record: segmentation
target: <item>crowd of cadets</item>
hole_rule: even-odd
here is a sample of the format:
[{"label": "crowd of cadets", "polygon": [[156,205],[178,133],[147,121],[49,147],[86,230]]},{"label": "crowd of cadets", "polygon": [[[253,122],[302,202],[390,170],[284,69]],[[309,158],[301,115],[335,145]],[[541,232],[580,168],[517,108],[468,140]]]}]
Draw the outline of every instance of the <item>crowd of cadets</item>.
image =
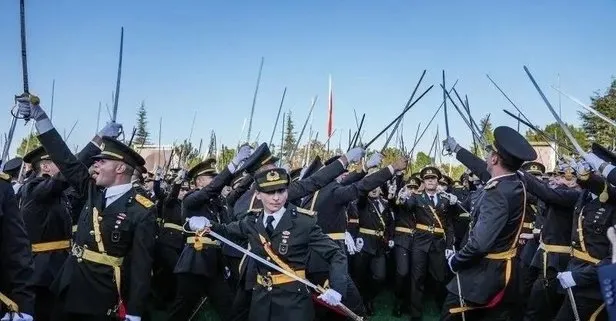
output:
[{"label": "crowd of cadets", "polygon": [[[559,163],[556,172],[548,173],[527,141],[510,127],[495,128],[495,141],[482,160],[447,137],[442,146],[469,169],[456,181],[432,165],[404,178],[407,161],[403,158],[381,167],[382,156],[376,152],[359,165],[366,152],[361,147],[324,161],[317,157],[304,168],[292,170],[275,167],[278,160],[264,143],[255,149],[242,145],[234,159],[218,173],[214,159],[207,159],[187,171],[179,169],[146,173],[143,157],[117,139],[122,126],[110,122],[77,155],[72,154],[41,107],[31,103],[30,96],[19,98],[19,114],[34,120],[42,146],[19,158],[7,161],[0,176],[0,296],[5,320],[148,320],[151,303],[167,310],[168,320],[193,320],[206,300],[222,320],[346,320],[340,304],[366,319],[375,313],[374,299],[388,284],[395,295],[393,318],[407,314],[411,320],[421,320],[427,295],[433,299],[444,320],[574,320],[574,309],[582,320],[606,320],[614,307],[615,275],[607,232],[615,223],[616,154],[595,143],[582,160]],[[313,293],[305,285],[253,259],[208,235],[212,230],[294,275],[323,287],[322,293]],[[18,177],[27,170],[23,184]]]}]

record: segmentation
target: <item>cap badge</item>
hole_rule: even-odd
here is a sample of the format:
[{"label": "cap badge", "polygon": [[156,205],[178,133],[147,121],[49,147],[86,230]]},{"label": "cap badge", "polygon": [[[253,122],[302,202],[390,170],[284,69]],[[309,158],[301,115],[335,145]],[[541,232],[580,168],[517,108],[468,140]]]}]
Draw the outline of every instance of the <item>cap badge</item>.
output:
[{"label": "cap badge", "polygon": [[266,180],[269,182],[279,180],[280,178],[280,176],[278,172],[274,171],[270,171],[266,176]]}]

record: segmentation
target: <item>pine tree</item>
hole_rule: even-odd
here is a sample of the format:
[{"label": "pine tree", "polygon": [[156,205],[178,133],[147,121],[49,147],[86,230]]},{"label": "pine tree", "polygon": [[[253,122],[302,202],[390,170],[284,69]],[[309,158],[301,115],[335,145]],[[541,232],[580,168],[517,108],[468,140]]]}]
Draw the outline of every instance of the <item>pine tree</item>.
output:
[{"label": "pine tree", "polygon": [[[480,133],[488,144],[493,144],[494,141],[493,128],[492,124],[489,118],[489,115],[487,115],[481,119],[479,124],[479,128],[483,131]],[[479,147],[477,142],[475,140],[475,143],[473,143],[472,150],[473,154],[478,155],[479,151]]]},{"label": "pine tree", "polygon": [[[584,112],[578,112],[582,121],[582,127],[590,139],[606,147],[616,147],[616,128],[592,113],[588,111]],[[595,97],[591,97],[591,107],[611,119],[616,119],[616,80],[613,80],[609,88],[608,88],[602,97],[599,93],[595,93]]]},{"label": "pine tree", "polygon": [[286,123],[286,127],[284,141],[284,146],[282,146],[283,155],[286,163],[291,163],[290,158],[296,143],[296,136],[295,138],[296,133],[294,130],[294,124],[292,118],[292,113],[290,110],[287,115]]},{"label": "pine tree", "polygon": [[22,157],[29,152],[40,146],[41,146],[41,144],[38,139],[37,134],[33,133],[32,133],[27,137],[23,138],[18,148],[17,149],[17,156],[18,154],[21,158]]},{"label": "pine tree", "polygon": [[137,112],[137,124],[135,136],[133,142],[133,146],[141,146],[145,144],[149,144],[149,133],[147,129],[147,112],[145,107],[145,103],[143,100]]}]

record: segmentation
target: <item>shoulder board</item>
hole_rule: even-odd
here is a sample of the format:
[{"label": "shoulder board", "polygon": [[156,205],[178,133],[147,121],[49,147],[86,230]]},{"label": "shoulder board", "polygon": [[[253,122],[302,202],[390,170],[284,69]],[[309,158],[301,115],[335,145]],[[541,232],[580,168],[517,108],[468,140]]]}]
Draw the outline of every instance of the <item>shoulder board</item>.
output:
[{"label": "shoulder board", "polygon": [[0,172],[0,179],[4,180],[8,182],[10,182],[10,176],[7,174],[3,172]]},{"label": "shoulder board", "polygon": [[295,208],[296,212],[310,216],[313,216],[317,214],[315,213],[317,212],[313,211],[299,207],[297,207]]},{"label": "shoulder board", "polygon": [[488,190],[493,188],[497,186],[496,185],[500,182],[497,180],[495,180],[487,184],[484,188],[484,190]]},{"label": "shoulder board", "polygon": [[146,208],[149,208],[153,206],[154,204],[153,202],[144,196],[140,194],[138,194],[135,196],[135,200],[140,204]]}]

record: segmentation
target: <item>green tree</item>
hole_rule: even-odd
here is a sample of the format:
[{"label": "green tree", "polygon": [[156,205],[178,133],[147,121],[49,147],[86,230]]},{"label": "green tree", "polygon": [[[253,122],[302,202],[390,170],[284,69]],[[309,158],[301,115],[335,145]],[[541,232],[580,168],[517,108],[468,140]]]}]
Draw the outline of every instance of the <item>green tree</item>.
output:
[{"label": "green tree", "polygon": [[191,142],[185,139],[182,144],[178,145],[173,148],[174,152],[173,151],[174,155],[177,155],[181,166],[185,166],[186,169],[189,169],[201,162],[201,158],[198,152],[197,148],[194,147]]},{"label": "green tree", "polygon": [[[593,112],[586,111],[578,113],[582,121],[582,127],[590,139],[602,145],[607,147],[611,146],[612,148],[616,148],[616,128],[592,113]],[[616,119],[616,80],[613,80],[610,86],[602,96],[597,91],[591,99],[591,107],[598,111],[610,119]]]},{"label": "green tree", "polygon": [[147,120],[147,111],[145,107],[145,103],[143,100],[137,112],[137,122],[135,136],[133,140],[133,146],[141,146],[145,144],[149,144],[149,132],[147,128],[148,121]]},{"label": "green tree", "polygon": [[218,170],[221,170],[230,163],[235,156],[236,154],[236,150],[231,148],[229,148],[223,145],[221,149],[219,155],[218,153],[217,166]]},{"label": "green tree", "polygon": [[18,148],[17,149],[17,156],[18,154],[21,158],[22,157],[29,152],[40,146],[41,146],[41,144],[38,139],[36,134],[35,133],[31,133],[30,135],[22,139],[20,144]]},{"label": "green tree", "polygon": [[422,152],[418,152],[414,162],[413,163],[411,167],[411,171],[413,172],[417,172],[421,170],[424,167],[432,164],[432,159],[426,153]]},{"label": "green tree", "polygon": [[[559,147],[559,153],[570,156],[575,149],[570,141],[566,137],[562,129],[557,122],[546,125],[542,130],[551,138],[557,139],[556,143]],[[576,126],[567,124],[567,126],[574,137],[583,149],[588,149],[590,145],[588,138],[584,129]],[[526,140],[544,142],[547,140],[543,136],[529,129],[526,133]]]},{"label": "green tree", "polygon": [[388,147],[382,152],[383,156],[382,165],[387,166],[385,165],[393,164],[399,157],[403,156],[403,152],[398,148],[392,147]]},{"label": "green tree", "polygon": [[282,147],[284,162],[286,163],[290,163],[290,158],[296,143],[296,136],[295,138],[296,133],[294,130],[294,124],[292,118],[292,113],[290,110],[287,115],[286,122],[286,127],[285,131],[284,144]]},{"label": "green tree", "polygon": [[[490,115],[488,114],[481,119],[478,125],[481,130],[481,134],[484,138],[488,144],[493,144],[494,141],[493,126],[490,120]],[[478,155],[480,153],[478,144],[475,140],[472,145],[471,150],[473,154]]]}]

